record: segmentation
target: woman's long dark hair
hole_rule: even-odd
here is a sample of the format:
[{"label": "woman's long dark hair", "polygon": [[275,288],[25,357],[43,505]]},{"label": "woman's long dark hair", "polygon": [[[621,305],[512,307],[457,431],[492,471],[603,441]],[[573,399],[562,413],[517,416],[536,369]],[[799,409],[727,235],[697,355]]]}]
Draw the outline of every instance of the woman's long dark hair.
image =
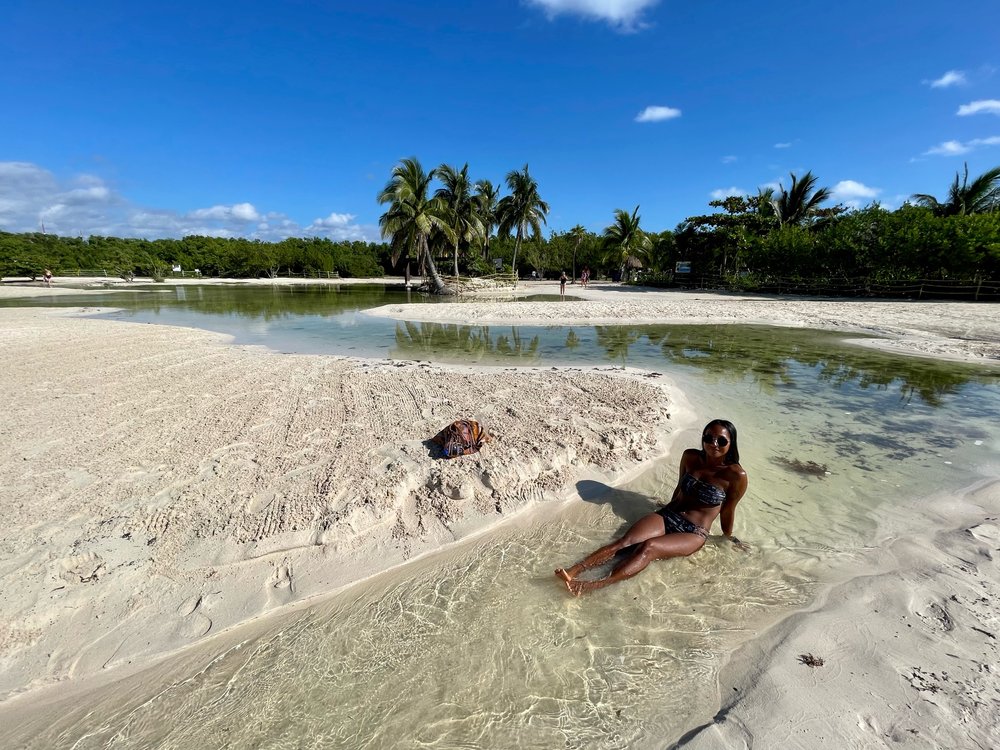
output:
[{"label": "woman's long dark hair", "polygon": [[[730,464],[739,463],[740,459],[737,442],[737,431],[735,425],[728,420],[716,419],[709,422],[703,429],[702,434],[705,435],[708,430],[714,426],[721,426],[727,431],[730,437],[729,449],[725,456],[725,463]],[[703,446],[701,450],[702,459],[707,458]]]}]

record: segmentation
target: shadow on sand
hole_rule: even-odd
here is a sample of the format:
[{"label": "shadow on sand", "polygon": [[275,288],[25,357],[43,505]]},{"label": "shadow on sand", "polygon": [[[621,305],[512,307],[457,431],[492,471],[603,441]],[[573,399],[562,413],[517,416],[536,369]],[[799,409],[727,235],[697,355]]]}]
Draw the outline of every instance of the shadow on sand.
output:
[{"label": "shadow on sand", "polygon": [[664,501],[647,495],[609,486],[602,482],[591,480],[582,480],[576,483],[576,489],[583,501],[597,505],[607,505],[622,522],[621,527],[615,534],[620,535],[643,516],[653,512],[662,505]]}]

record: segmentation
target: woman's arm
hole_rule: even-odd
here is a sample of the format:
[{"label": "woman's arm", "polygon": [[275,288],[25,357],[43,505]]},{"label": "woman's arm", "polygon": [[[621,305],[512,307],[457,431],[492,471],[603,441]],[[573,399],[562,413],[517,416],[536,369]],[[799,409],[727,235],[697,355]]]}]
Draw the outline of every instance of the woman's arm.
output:
[{"label": "woman's arm", "polygon": [[745,471],[739,468],[739,472],[735,481],[731,483],[727,492],[727,496],[720,514],[720,518],[723,534],[739,546],[745,547],[744,543],[733,536],[736,506],[744,495],[748,486],[748,479]]}]

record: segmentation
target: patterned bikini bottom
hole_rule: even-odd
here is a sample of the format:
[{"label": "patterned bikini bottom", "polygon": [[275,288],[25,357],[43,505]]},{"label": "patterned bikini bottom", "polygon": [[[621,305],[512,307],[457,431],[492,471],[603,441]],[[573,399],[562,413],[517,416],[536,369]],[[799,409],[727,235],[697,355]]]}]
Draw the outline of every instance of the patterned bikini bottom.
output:
[{"label": "patterned bikini bottom", "polygon": [[680,514],[665,507],[655,512],[663,518],[665,527],[665,533],[691,533],[699,535],[703,538],[707,539],[708,535],[708,531]]}]

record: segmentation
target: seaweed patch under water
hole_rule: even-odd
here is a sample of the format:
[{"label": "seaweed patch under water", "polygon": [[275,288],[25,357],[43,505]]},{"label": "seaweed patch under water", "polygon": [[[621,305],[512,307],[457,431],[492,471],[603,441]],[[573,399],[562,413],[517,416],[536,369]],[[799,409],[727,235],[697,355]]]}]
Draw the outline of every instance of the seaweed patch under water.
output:
[{"label": "seaweed patch under water", "polygon": [[827,465],[823,464],[819,464],[813,461],[803,461],[786,457],[777,456],[772,458],[773,462],[798,474],[808,476],[813,476],[823,478],[830,474]]}]

